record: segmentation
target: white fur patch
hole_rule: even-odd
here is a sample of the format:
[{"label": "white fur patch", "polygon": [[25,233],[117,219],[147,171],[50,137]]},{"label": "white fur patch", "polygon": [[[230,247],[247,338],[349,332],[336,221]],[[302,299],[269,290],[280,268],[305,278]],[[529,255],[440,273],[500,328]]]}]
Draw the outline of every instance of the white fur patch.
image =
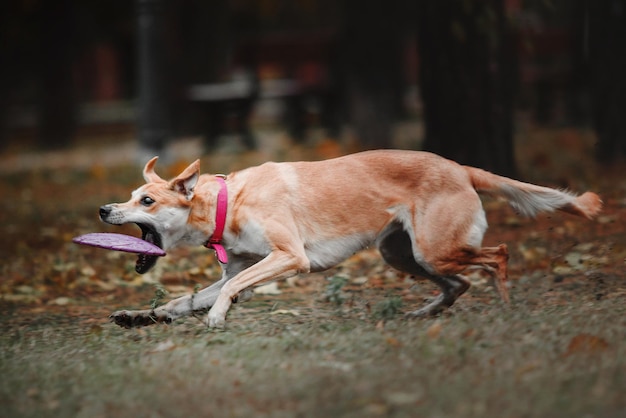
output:
[{"label": "white fur patch", "polygon": [[262,256],[266,256],[271,252],[271,248],[266,237],[265,230],[262,225],[255,221],[249,221],[243,225],[239,234],[234,241],[230,239],[228,241],[233,243],[228,247],[234,254],[254,254]]},{"label": "white fur patch", "polygon": [[339,263],[363,249],[372,244],[374,238],[369,234],[356,234],[345,237],[330,239],[325,239],[315,242],[305,244],[305,252],[310,264],[311,271],[320,271],[325,270]]},{"label": "white fur patch", "polygon": [[573,194],[565,191],[560,191],[555,189],[545,188],[540,188],[538,185],[536,190],[526,190],[505,184],[500,185],[501,192],[506,198],[511,206],[521,214],[529,217],[533,217],[540,212],[550,212],[573,203],[577,197]]},{"label": "white fur patch", "polygon": [[473,222],[468,234],[467,239],[467,244],[472,247],[476,248],[480,248],[482,244],[482,240],[488,226],[484,210],[480,207],[479,210],[475,213]]}]

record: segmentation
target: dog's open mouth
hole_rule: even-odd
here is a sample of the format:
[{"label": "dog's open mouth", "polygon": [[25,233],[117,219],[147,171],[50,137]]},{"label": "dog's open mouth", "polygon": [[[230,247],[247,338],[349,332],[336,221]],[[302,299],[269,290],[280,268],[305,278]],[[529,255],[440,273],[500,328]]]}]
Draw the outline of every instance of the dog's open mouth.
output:
[{"label": "dog's open mouth", "polygon": [[[158,256],[149,255],[145,254],[139,254],[136,263],[135,269],[138,274],[143,274],[149,271],[157,262]],[[162,249],[162,242],[161,237],[151,226],[144,224],[137,223],[142,232],[142,239],[155,245]]]}]

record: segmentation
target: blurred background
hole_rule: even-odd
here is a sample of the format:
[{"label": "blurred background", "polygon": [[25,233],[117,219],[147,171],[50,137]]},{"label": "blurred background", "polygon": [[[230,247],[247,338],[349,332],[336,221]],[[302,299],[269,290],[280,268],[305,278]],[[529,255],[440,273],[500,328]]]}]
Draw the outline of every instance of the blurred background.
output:
[{"label": "blurred background", "polygon": [[[626,154],[626,12],[626,0],[391,0],[385,1],[363,0],[8,0],[0,6],[0,159],[5,170],[28,166],[22,155],[44,155],[35,164],[67,159],[49,150],[86,149],[92,162],[98,153],[114,161],[126,158],[140,160],[157,153],[173,159],[187,154],[242,154],[254,152],[268,159],[290,159],[289,149],[312,149],[319,158],[365,149],[393,147],[430,150],[456,160],[513,176],[517,174],[520,159],[540,167],[546,160],[572,149],[604,164],[622,162]],[[559,132],[555,135],[535,134],[542,129]],[[532,153],[524,151],[532,136]]]},{"label": "blurred background", "polygon": [[[626,338],[626,0],[0,0],[0,392],[0,417],[275,416],[372,416],[477,416],[626,417]],[[112,310],[146,308],[196,291],[221,276],[221,266],[205,247],[172,249],[147,275],[137,275],[134,255],[76,245],[71,238],[90,232],[113,232],[139,236],[137,225],[104,225],[97,216],[100,205],[128,200],[130,191],[143,182],[139,165],[159,154],[158,174],[172,178],[198,157],[204,173],[223,173],[268,161],[316,160],[366,149],[389,147],[433,151],[458,161],[539,184],[601,194],[605,207],[594,223],[567,215],[549,214],[530,220],[516,215],[503,201],[483,199],[491,228],[484,245],[508,244],[513,305],[503,310],[487,277],[471,273],[473,287],[452,310],[431,321],[401,322],[400,315],[436,295],[436,287],[385,266],[373,249],[358,254],[334,269],[285,282],[229,312],[229,330],[213,333],[193,317],[174,326],[125,331],[107,321]]]}]

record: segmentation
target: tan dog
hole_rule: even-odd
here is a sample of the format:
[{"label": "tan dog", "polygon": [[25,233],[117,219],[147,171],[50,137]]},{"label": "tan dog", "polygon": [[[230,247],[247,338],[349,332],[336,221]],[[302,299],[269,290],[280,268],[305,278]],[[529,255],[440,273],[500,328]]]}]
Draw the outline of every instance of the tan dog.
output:
[{"label": "tan dog", "polygon": [[[570,193],[508,179],[476,168],[464,166],[430,153],[388,150],[366,152],[318,162],[270,163],[229,174],[224,182],[220,177],[200,174],[199,161],[194,162],[172,181],[164,181],[154,171],[156,156],[144,168],[145,184],[133,192],[127,203],[105,205],[100,210],[101,220],[112,224],[137,223],[143,231],[143,237],[166,250],[179,245],[208,245],[222,251],[223,273],[221,280],[195,294],[181,297],[153,310],[115,312],[110,319],[123,327],[142,326],[157,322],[168,322],[193,313],[209,310],[207,323],[211,327],[224,327],[226,314],[233,301],[243,301],[251,296],[251,288],[264,282],[330,268],[362,249],[375,244],[388,265],[408,273],[429,278],[441,288],[441,294],[430,304],[407,315],[430,316],[450,307],[471,285],[460,273],[474,267],[484,268],[493,274],[497,288],[503,300],[508,301],[507,274],[507,245],[490,248],[480,247],[487,223],[478,192],[505,197],[520,214],[531,216],[543,211],[560,210],[589,218],[598,214],[602,205],[600,198],[590,191],[579,196]],[[143,274],[155,263],[156,257],[139,256],[136,269]],[[218,205],[218,194],[223,203]]]}]

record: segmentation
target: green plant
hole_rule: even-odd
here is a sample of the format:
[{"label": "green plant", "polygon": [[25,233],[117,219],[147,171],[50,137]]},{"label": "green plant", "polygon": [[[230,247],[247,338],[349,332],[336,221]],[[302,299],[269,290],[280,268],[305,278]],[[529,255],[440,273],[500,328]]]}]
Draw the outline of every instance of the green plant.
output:
[{"label": "green plant", "polygon": [[377,303],[374,309],[373,314],[374,318],[380,320],[387,320],[391,319],[398,314],[402,305],[402,301],[400,297],[396,296],[391,297],[387,298],[382,301]]},{"label": "green plant", "polygon": [[340,306],[345,300],[345,296],[342,290],[348,280],[346,277],[336,275],[330,278],[330,283],[327,285],[324,297],[325,300],[335,305],[336,306]]},{"label": "green plant", "polygon": [[150,304],[151,309],[155,309],[163,304],[162,300],[166,296],[168,292],[167,291],[162,285],[156,283],[155,288],[155,294],[154,298],[151,299]]}]

